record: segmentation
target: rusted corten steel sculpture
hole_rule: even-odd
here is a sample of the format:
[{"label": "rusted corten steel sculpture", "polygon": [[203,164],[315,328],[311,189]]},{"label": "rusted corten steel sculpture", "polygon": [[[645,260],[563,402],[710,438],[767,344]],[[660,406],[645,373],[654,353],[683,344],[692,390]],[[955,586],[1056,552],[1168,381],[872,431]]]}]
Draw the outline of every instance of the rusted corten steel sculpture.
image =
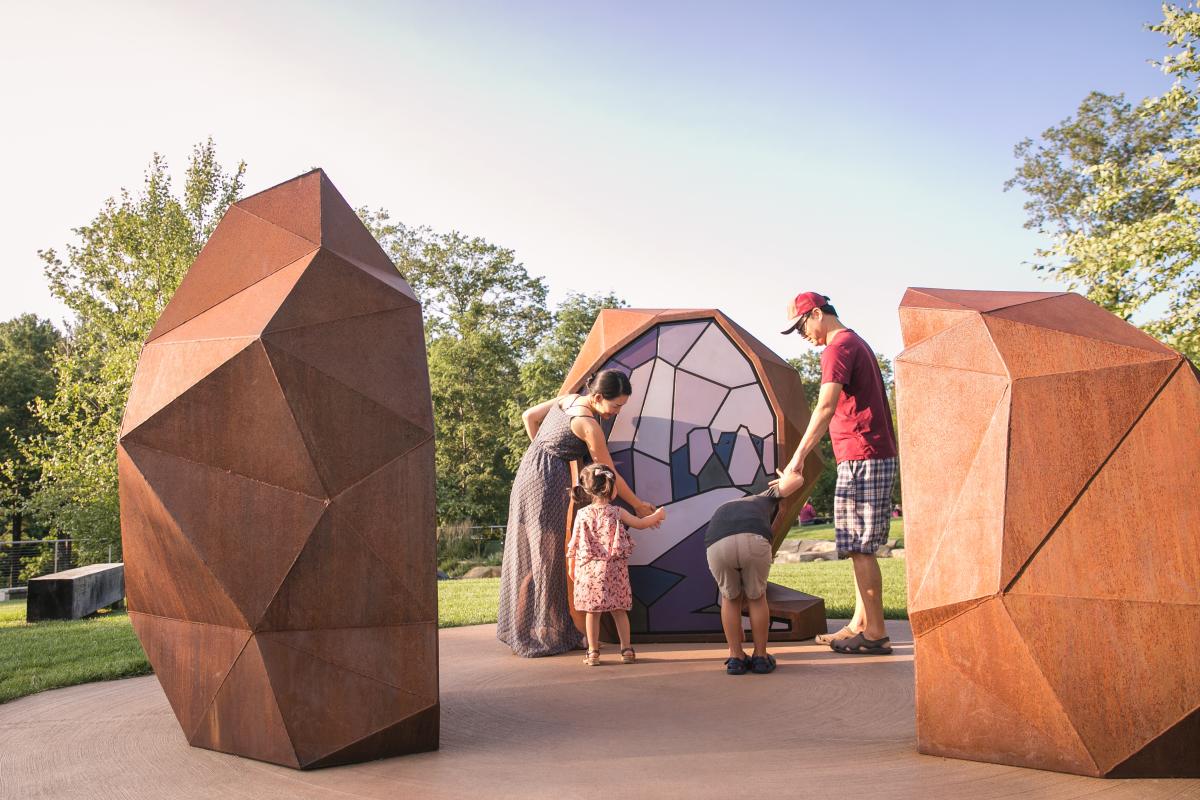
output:
[{"label": "rusted corten steel sculpture", "polygon": [[141,354],[122,425],[118,454],[123,538],[130,619],[189,742],[193,745],[299,768],[317,767],[437,748],[439,726],[432,413],[420,306],[408,285],[323,172],[317,170],[236,203],[228,210],[155,326]]},{"label": "rusted corten steel sculpture", "polygon": [[[634,394],[614,421],[605,423],[609,446],[617,469],[642,500],[667,507],[668,521],[659,529],[633,533],[637,545],[629,564],[634,600],[630,626],[638,641],[722,639],[717,588],[707,567],[703,535],[713,511],[723,502],[765,489],[780,463],[791,456],[808,423],[809,411],[798,372],[718,310],[603,309],[564,383],[563,392],[578,392],[592,372],[613,367],[629,374]],[[802,639],[825,631],[824,600],[771,585],[769,589],[775,638]],[[823,467],[815,452],[805,463],[806,487],[783,502],[774,522],[774,546],[777,550]]]},{"label": "rusted corten steel sculpture", "polygon": [[1200,424],[1200,375],[1184,357],[1078,295],[909,289],[899,309],[905,348],[896,363],[910,619],[915,637],[917,733],[920,752],[1099,776],[1200,776]]}]

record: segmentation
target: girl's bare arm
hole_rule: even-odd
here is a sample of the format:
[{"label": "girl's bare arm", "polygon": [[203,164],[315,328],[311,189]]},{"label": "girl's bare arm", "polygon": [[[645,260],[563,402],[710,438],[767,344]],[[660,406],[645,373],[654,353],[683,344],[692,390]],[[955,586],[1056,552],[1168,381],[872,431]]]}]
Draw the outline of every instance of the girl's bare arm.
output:
[{"label": "girl's bare arm", "polygon": [[618,510],[620,522],[630,528],[643,529],[657,527],[666,519],[665,509],[661,508],[656,509],[652,514],[644,517],[635,516],[622,508]]}]

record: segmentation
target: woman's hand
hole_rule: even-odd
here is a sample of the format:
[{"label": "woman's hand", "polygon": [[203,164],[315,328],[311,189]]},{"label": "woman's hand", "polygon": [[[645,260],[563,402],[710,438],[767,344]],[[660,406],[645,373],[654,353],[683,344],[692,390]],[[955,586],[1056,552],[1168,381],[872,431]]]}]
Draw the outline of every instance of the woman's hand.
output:
[{"label": "woman's hand", "polygon": [[635,498],[631,503],[634,514],[639,517],[645,518],[655,513],[655,507],[651,504],[645,502],[637,498]]}]

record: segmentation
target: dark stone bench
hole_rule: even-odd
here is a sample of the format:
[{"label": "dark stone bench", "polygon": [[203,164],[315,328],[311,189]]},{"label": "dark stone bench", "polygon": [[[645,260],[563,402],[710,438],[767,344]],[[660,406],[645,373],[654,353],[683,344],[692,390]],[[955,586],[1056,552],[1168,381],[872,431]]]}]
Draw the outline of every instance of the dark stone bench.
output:
[{"label": "dark stone bench", "polygon": [[80,619],[102,608],[119,604],[123,601],[125,592],[123,563],[90,565],[32,579],[28,583],[26,618],[27,622],[50,620]]}]

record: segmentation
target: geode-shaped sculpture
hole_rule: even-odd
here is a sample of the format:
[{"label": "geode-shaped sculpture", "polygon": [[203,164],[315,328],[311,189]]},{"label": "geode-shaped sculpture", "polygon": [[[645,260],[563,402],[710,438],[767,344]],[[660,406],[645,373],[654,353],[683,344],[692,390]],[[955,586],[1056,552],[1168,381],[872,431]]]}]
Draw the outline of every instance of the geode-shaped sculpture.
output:
[{"label": "geode-shaped sculpture", "polygon": [[[604,422],[608,443],[617,470],[642,500],[667,508],[667,521],[658,529],[631,532],[637,544],[629,564],[635,606],[630,614],[632,631],[640,641],[721,638],[717,587],[707,567],[703,533],[714,510],[724,502],[764,490],[782,461],[790,458],[808,423],[809,411],[798,371],[717,310],[610,309],[601,311],[564,384],[563,392],[580,392],[590,373],[613,367],[629,375],[634,393],[614,420]],[[822,599],[771,585],[774,637],[800,639],[826,631]],[[774,521],[774,550],[778,548],[823,469],[820,457],[814,452],[805,463],[806,485],[782,503]]]},{"label": "geode-shaped sculpture", "polygon": [[403,278],[322,171],[317,170],[231,205],[156,324],[141,354],[122,425],[118,454],[123,542],[131,620],[189,743],[301,769],[437,748],[439,727],[432,412],[420,306]]},{"label": "geode-shaped sculpture", "polygon": [[901,461],[905,513],[909,614],[915,638],[917,735],[920,752],[1106,777],[1200,776],[1200,426],[1200,376],[1187,359],[1078,295],[909,289],[899,310],[906,350],[896,360]]}]

